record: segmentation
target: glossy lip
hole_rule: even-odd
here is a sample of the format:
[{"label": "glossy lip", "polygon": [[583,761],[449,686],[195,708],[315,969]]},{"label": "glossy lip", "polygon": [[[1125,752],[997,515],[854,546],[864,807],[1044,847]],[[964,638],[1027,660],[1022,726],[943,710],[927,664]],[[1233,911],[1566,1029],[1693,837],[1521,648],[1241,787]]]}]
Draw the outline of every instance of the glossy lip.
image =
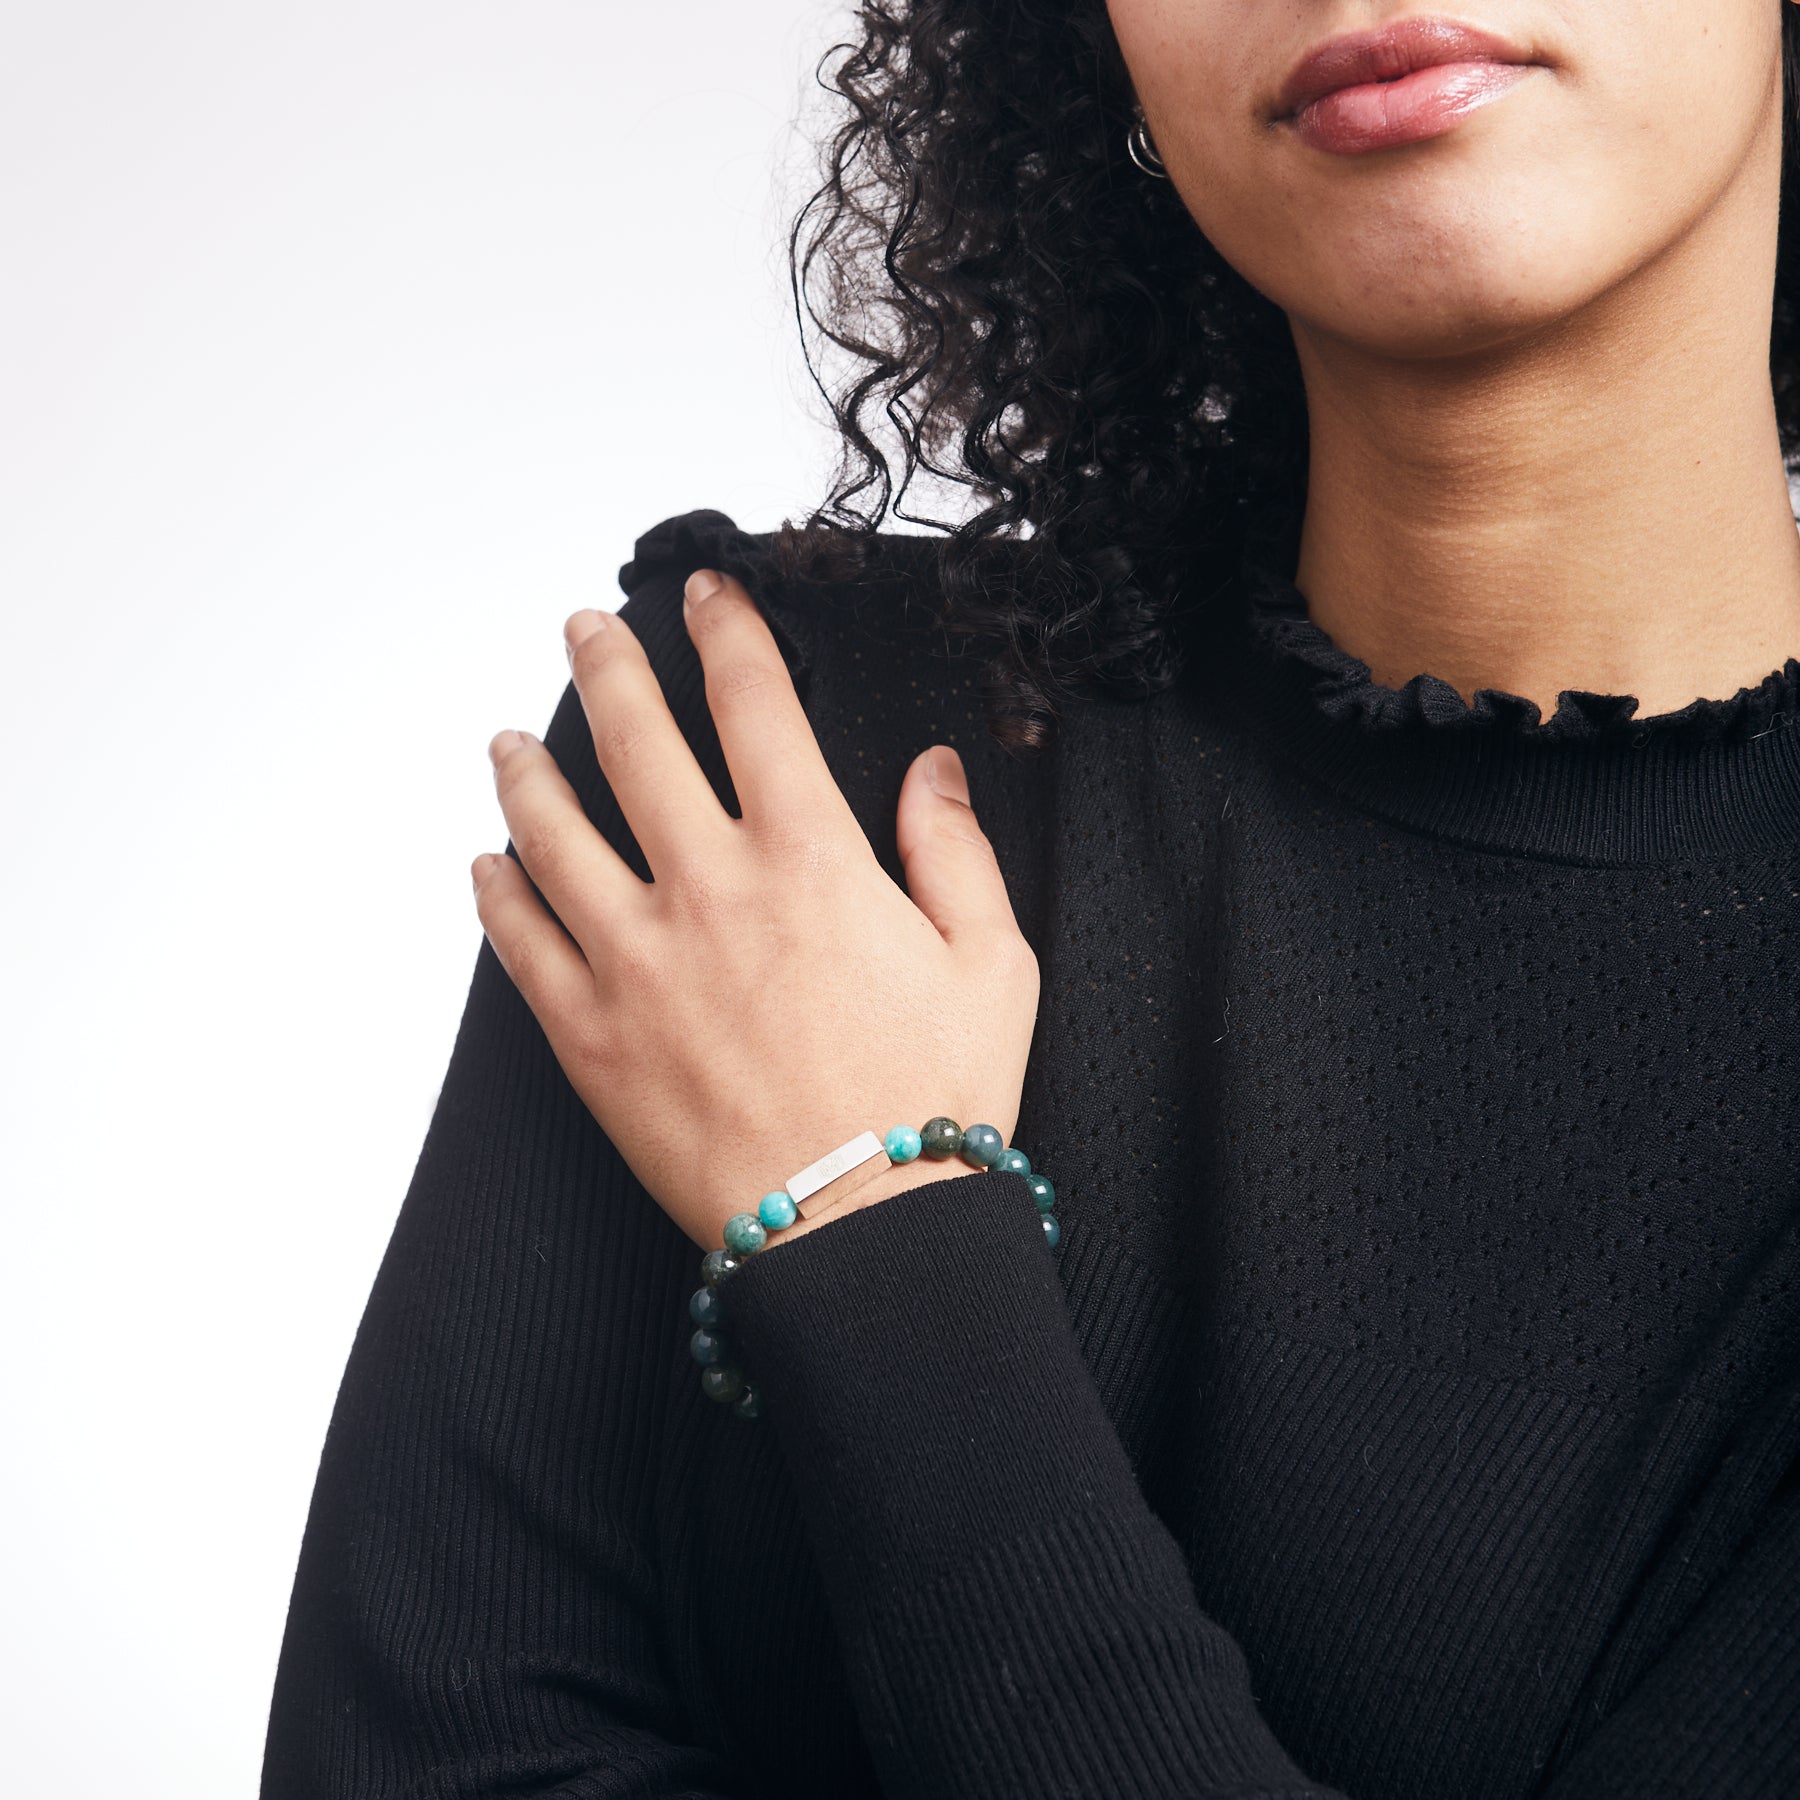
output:
[{"label": "glossy lip", "polygon": [[1372,30],[1339,35],[1305,55],[1289,74],[1276,103],[1275,122],[1292,122],[1305,108],[1345,88],[1395,82],[1421,70],[1449,64],[1492,63],[1528,66],[1539,59],[1502,37],[1451,20],[1414,17]]}]

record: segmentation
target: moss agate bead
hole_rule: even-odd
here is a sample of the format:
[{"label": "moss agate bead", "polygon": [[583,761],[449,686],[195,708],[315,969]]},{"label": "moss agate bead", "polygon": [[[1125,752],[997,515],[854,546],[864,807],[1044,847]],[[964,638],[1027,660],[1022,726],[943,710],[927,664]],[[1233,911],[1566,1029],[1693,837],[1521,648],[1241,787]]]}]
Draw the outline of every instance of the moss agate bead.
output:
[{"label": "moss agate bead", "polygon": [[728,1219],[723,1229],[724,1248],[738,1257],[746,1257],[760,1250],[767,1241],[767,1232],[757,1216],[748,1212],[741,1212]]},{"label": "moss agate bead", "polygon": [[723,1362],[728,1350],[727,1342],[719,1331],[703,1327],[695,1331],[690,1338],[690,1353],[695,1361],[703,1366],[715,1366]]},{"label": "moss agate bead", "polygon": [[708,1287],[715,1289],[725,1277],[740,1266],[742,1259],[723,1249],[712,1249],[703,1258],[701,1267],[703,1279]]},{"label": "moss agate bead", "polygon": [[923,1146],[920,1132],[910,1126],[900,1125],[891,1129],[884,1138],[884,1147],[891,1162],[898,1164],[908,1163],[918,1158]]},{"label": "moss agate bead", "polygon": [[737,1399],[746,1385],[742,1370],[734,1364],[720,1363],[703,1368],[701,1375],[702,1392],[710,1399],[723,1403]]},{"label": "moss agate bead", "polygon": [[1054,1215],[1047,1212],[1041,1215],[1041,1222],[1048,1246],[1053,1249],[1059,1244],[1061,1235],[1060,1226]]},{"label": "moss agate bead", "polygon": [[753,1384],[746,1381],[732,1408],[734,1415],[744,1419],[753,1420],[761,1416],[760,1393]]},{"label": "moss agate bead", "polygon": [[713,1286],[702,1286],[690,1297],[689,1312],[694,1325],[716,1332],[723,1322],[724,1310],[722,1298]]},{"label": "moss agate bead", "polygon": [[961,1127],[953,1120],[944,1116],[938,1116],[929,1121],[921,1130],[922,1152],[927,1157],[940,1160],[956,1155],[961,1149],[963,1133]]},{"label": "moss agate bead", "polygon": [[975,1124],[966,1128],[962,1134],[960,1152],[965,1161],[976,1167],[985,1169],[993,1167],[1004,1150],[1004,1141],[997,1128],[986,1124]]},{"label": "moss agate bead", "polygon": [[1024,1152],[1011,1148],[1002,1150],[992,1166],[996,1172],[1017,1174],[1025,1177],[1032,1172],[1029,1159]]},{"label": "moss agate bead", "polygon": [[1051,1182],[1040,1174],[1033,1173],[1025,1178],[1035,1203],[1040,1212],[1049,1213],[1055,1202],[1055,1190]]}]

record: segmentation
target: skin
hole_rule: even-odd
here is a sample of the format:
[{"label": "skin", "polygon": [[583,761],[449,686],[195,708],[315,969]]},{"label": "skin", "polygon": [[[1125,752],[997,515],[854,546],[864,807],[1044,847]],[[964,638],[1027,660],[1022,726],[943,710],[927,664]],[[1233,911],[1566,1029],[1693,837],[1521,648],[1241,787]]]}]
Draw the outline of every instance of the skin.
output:
[{"label": "skin", "polygon": [[[1800,555],[1777,440],[1767,363],[1779,194],[1781,0],[1417,0],[1111,0],[1110,14],[1159,152],[1194,219],[1228,261],[1289,315],[1305,378],[1313,449],[1298,579],[1312,618],[1391,687],[1427,670],[1470,697],[1483,686],[1521,693],[1550,713],[1562,688],[1637,695],[1643,717],[1758,683],[1800,649]],[[1504,36],[1542,63],[1509,94],[1438,139],[1353,158],[1313,149],[1274,114],[1287,74],[1305,53],[1332,37],[1414,16],[1450,19]]]},{"label": "skin", "polygon": [[[1307,386],[1313,456],[1297,580],[1314,620],[1390,686],[1428,670],[1469,696],[1486,686],[1526,695],[1548,714],[1563,689],[1636,694],[1644,717],[1757,683],[1800,649],[1800,551],[1776,437],[1767,358],[1779,194],[1780,0],[1475,0],[1452,10],[1368,0],[1111,0],[1110,13],[1162,159],[1200,229],[1290,319]],[[473,869],[481,922],[575,1087],[646,1188],[697,1245],[718,1245],[726,1218],[857,1131],[944,1114],[1013,1131],[1040,985],[952,749],[927,749],[905,772],[897,820],[906,891],[889,881],[827,770],[767,626],[744,590],[705,571],[690,582],[686,615],[744,818],[726,815],[687,747],[628,624],[606,613],[577,612],[564,629],[599,760],[656,878],[643,884],[597,834],[540,742],[504,731],[489,746],[508,832],[555,918],[509,856],[480,856]],[[1299,57],[1333,36],[1413,16],[1447,17],[1504,36],[1530,54],[1532,73],[1441,137],[1349,158],[1308,145],[1279,114],[1278,94]],[[925,1161],[876,1171],[829,1211],[775,1234],[764,1254],[915,1183],[973,1170]]]}]

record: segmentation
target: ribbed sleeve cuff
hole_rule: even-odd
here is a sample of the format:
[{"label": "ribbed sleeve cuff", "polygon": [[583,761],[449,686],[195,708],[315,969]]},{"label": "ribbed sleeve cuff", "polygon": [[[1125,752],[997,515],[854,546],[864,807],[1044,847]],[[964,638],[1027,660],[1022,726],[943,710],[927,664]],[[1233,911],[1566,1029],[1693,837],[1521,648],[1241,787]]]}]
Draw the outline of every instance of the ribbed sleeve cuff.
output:
[{"label": "ribbed sleeve cuff", "polygon": [[940,1797],[1126,1791],[1139,1795],[1312,1794],[1257,1714],[1237,1643],[1197,1609],[1182,1552],[1145,1501],[1070,1326],[1059,1276],[1023,1178],[993,1173],[920,1185],[750,1260],[727,1284],[729,1318],[791,1473],[858,1691],[860,1708],[889,1793]]},{"label": "ribbed sleeve cuff", "polygon": [[852,1543],[866,1576],[889,1570],[916,1579],[962,1557],[971,1542],[1028,1531],[1042,1522],[1047,1507],[1136,1495],[1135,1480],[1071,1331],[1054,1259],[1023,1177],[992,1172],[922,1184],[764,1252],[731,1276],[726,1291],[731,1327],[809,1504],[819,1505],[822,1547]]}]

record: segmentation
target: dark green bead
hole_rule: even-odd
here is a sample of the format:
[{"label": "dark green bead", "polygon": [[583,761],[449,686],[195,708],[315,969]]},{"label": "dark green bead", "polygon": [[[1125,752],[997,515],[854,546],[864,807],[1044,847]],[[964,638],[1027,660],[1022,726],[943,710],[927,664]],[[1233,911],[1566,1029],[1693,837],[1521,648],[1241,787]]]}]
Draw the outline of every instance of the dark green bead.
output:
[{"label": "dark green bead", "polygon": [[966,1128],[962,1134],[960,1152],[964,1160],[976,1167],[987,1169],[993,1167],[1004,1150],[1004,1140],[996,1128],[985,1124],[976,1124]]},{"label": "dark green bead", "polygon": [[1046,1212],[1040,1216],[1047,1244],[1053,1249],[1059,1244],[1061,1235],[1060,1226],[1054,1215]]},{"label": "dark green bead", "polygon": [[753,1420],[761,1416],[761,1405],[760,1394],[753,1384],[746,1382],[732,1408],[734,1415],[741,1418]]},{"label": "dark green bead", "polygon": [[724,1248],[740,1258],[751,1255],[763,1248],[767,1240],[767,1230],[754,1213],[742,1212],[727,1220],[723,1229]]},{"label": "dark green bead", "polygon": [[1034,1173],[1026,1177],[1026,1182],[1039,1212],[1049,1212],[1055,1202],[1055,1189],[1051,1182],[1040,1174]]},{"label": "dark green bead", "polygon": [[1014,1148],[1008,1148],[1001,1151],[993,1166],[997,1172],[1018,1174],[1024,1177],[1032,1172],[1029,1159],[1024,1152]]},{"label": "dark green bead", "polygon": [[745,1381],[742,1370],[734,1364],[721,1363],[704,1368],[701,1373],[701,1385],[704,1394],[710,1399],[723,1403],[735,1400],[745,1388]]},{"label": "dark green bead", "polygon": [[922,1150],[924,1156],[941,1160],[958,1154],[962,1145],[963,1129],[953,1120],[944,1116],[938,1116],[929,1121],[921,1130]]},{"label": "dark green bead", "polygon": [[698,1326],[715,1331],[723,1323],[724,1311],[722,1299],[714,1287],[702,1286],[690,1297],[689,1308],[691,1320]]},{"label": "dark green bead", "polygon": [[715,1249],[706,1253],[702,1262],[702,1276],[708,1287],[716,1288],[726,1276],[741,1266],[742,1259],[723,1249]]},{"label": "dark green bead", "polygon": [[722,1333],[704,1327],[694,1331],[690,1338],[690,1353],[695,1361],[704,1366],[716,1365],[722,1362],[727,1354],[729,1347]]}]

